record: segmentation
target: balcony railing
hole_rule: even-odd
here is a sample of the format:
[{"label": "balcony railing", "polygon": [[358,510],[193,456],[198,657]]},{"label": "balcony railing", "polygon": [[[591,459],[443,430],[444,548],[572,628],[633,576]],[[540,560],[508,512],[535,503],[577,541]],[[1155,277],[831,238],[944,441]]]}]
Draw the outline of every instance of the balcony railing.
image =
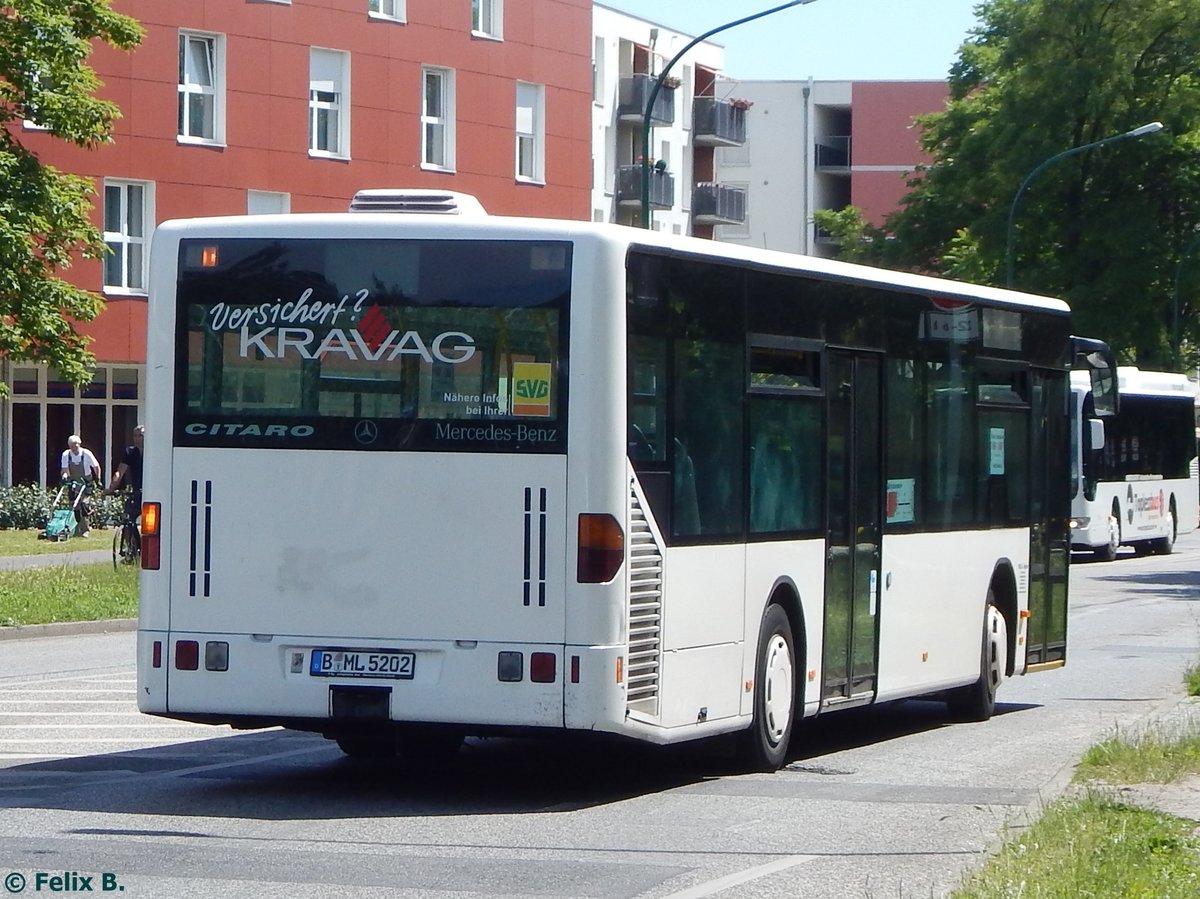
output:
[{"label": "balcony railing", "polygon": [[745,190],[715,183],[701,182],[696,185],[693,191],[691,212],[694,222],[698,224],[742,224],[746,218],[746,194]]},{"label": "balcony railing", "polygon": [[[620,166],[617,170],[616,195],[619,205],[640,205],[642,194],[642,164]],[[673,175],[652,169],[650,173],[648,198],[650,207],[654,209],[671,209],[674,205],[675,184]]]},{"label": "balcony railing", "polygon": [[739,146],[744,144],[746,139],[746,109],[733,106],[730,101],[709,97],[697,97],[694,102],[693,119],[693,145],[698,146]]},{"label": "balcony railing", "polygon": [[[619,83],[617,116],[621,120],[642,121],[656,76],[640,73],[620,78]],[[659,124],[672,124],[675,120],[675,89],[664,84],[657,95],[651,114],[651,122]]]},{"label": "balcony railing", "polygon": [[815,167],[819,169],[842,169],[849,170],[851,165],[850,136],[826,136],[818,139],[815,148]]}]

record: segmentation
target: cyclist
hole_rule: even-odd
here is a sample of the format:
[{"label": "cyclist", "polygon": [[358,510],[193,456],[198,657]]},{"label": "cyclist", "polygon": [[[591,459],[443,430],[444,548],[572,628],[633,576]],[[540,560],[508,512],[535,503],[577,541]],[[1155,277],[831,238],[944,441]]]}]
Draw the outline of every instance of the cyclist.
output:
[{"label": "cyclist", "polygon": [[133,431],[133,444],[125,448],[123,456],[105,493],[111,495],[123,487],[130,487],[130,493],[125,502],[125,515],[127,520],[136,522],[141,511],[144,426],[138,424]]}]

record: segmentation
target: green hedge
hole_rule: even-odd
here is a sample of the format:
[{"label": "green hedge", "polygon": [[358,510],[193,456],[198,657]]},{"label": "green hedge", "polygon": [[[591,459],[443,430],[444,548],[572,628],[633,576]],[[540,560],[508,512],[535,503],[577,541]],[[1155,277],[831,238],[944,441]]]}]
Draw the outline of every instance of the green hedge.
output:
[{"label": "green hedge", "polygon": [[[0,487],[0,529],[14,529],[45,528],[54,508],[66,507],[67,493],[57,507],[54,502],[58,489],[46,490],[36,485],[22,485],[14,487]],[[93,493],[87,498],[91,509],[90,526],[103,528],[118,526],[122,520],[124,497],[120,495],[111,497]]]}]

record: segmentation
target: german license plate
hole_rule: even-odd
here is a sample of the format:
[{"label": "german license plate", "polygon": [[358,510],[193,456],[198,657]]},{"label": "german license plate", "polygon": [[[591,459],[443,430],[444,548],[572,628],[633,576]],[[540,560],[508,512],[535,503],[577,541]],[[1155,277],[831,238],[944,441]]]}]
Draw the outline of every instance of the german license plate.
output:
[{"label": "german license plate", "polygon": [[412,679],[415,673],[415,654],[411,652],[327,649],[314,649],[311,656],[310,676]]}]

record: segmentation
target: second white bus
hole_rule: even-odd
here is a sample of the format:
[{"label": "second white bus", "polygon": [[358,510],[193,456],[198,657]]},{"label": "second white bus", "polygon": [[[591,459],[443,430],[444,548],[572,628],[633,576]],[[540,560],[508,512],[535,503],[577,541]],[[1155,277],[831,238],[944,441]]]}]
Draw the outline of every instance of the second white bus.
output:
[{"label": "second white bus", "polygon": [[1195,530],[1200,512],[1195,415],[1197,385],[1185,375],[1122,366],[1117,369],[1120,400],[1120,414],[1098,426],[1094,423],[1091,388],[1086,372],[1072,373],[1072,547],[1104,561],[1112,561],[1123,544],[1139,552],[1171,553],[1177,536]]}]

